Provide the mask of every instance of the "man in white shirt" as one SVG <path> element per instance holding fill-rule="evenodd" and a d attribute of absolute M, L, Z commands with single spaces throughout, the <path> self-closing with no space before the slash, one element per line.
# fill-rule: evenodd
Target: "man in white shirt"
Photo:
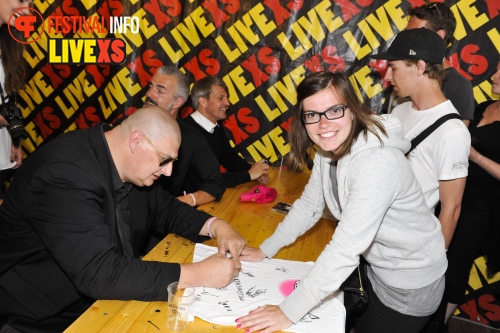
<path fill-rule="evenodd" d="M 260 183 L 264 184 L 269 181 L 268 173 L 269 165 L 263 160 L 257 162 L 252 165 L 239 156 L 236 150 L 231 147 L 224 131 L 223 126 L 220 122 L 226 118 L 226 113 L 230 105 L 228 98 L 227 88 L 224 82 L 220 78 L 213 76 L 208 76 L 196 82 L 192 88 L 191 99 L 193 107 L 196 111 L 188 117 L 185 120 L 199 129 L 203 134 L 213 151 L 221 166 L 226 171 L 222 175 L 225 187 L 232 187 L 250 181 L 256 180 Z"/>
<path fill-rule="evenodd" d="M 405 132 L 405 137 L 410 141 L 444 115 L 452 113 L 458 113 L 454 106 L 444 95 L 441 89 L 441 85 L 444 75 L 442 63 L 445 56 L 445 45 L 440 36 L 433 31 L 423 28 L 400 31 L 387 51 L 370 57 L 388 60 L 388 69 L 384 79 L 392 84 L 394 89 L 400 97 L 407 96 L 412 100 L 399 105 L 392 111 L 402 122 Z M 457 119 L 451 119 L 442 124 L 414 149 L 408 156 L 408 160 L 421 186 L 428 206 L 434 211 L 438 202 L 442 203 L 438 217 L 440 221 L 447 249 L 451 241 L 460 212 L 461 202 L 468 171 L 468 160 L 470 145 L 470 135 L 463 122 Z"/>

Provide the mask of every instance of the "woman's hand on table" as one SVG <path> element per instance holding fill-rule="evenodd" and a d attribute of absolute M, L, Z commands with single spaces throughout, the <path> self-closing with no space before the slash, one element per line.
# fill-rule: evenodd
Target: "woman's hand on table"
<path fill-rule="evenodd" d="M 246 261 L 257 262 L 262 261 L 266 256 L 260 248 L 250 247 L 251 246 L 246 246 L 241 253 L 239 260 Z"/>
<path fill-rule="evenodd" d="M 237 328 L 242 329 L 246 329 L 245 332 L 252 332 L 269 333 L 282 330 L 288 328 L 293 324 L 277 305 L 265 305 L 252 311 L 246 316 L 236 319 Z"/>
<path fill-rule="evenodd" d="M 229 252 L 232 258 L 238 259 L 242 251 L 246 245 L 246 241 L 227 221 L 220 219 L 216 219 L 211 226 L 212 234 L 216 239 L 219 253 L 225 255 Z"/>

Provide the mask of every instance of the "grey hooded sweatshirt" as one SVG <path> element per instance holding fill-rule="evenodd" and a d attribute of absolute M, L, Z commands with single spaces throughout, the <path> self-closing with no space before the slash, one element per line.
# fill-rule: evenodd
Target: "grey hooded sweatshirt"
<path fill-rule="evenodd" d="M 389 116 L 377 116 L 387 131 L 387 137 L 380 133 L 383 144 L 370 132 L 366 138 L 361 134 L 353 145 L 350 153 L 339 160 L 336 169 L 332 164 L 332 160 L 320 152 L 316 153 L 312 174 L 300 198 L 295 201 L 291 210 L 272 235 L 259 246 L 270 259 L 284 246 L 291 244 L 321 218 L 325 204 L 339 222 L 331 241 L 326 246 L 308 274 L 303 278 L 298 286 L 279 306 L 284 313 L 295 324 L 310 310 L 327 296 L 338 291 L 339 287 L 357 266 L 361 254 L 370 263 L 374 275 L 387 286 L 405 290 L 422 288 L 431 284 L 443 276 L 447 267 L 447 262 L 444 241 L 439 222 L 426 205 L 421 189 L 404 155 L 409 150 L 410 142 L 404 138 L 402 126 L 398 118 Z M 336 173 L 338 188 L 333 188 L 331 175 Z M 338 191 L 338 203 L 334 196 L 334 190 Z"/>

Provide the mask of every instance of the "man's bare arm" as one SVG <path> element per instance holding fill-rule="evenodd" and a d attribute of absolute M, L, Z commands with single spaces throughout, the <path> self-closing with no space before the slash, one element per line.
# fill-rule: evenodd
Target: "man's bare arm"
<path fill-rule="evenodd" d="M 462 199 L 466 181 L 466 177 L 465 177 L 452 180 L 439 181 L 439 192 L 441 204 L 441 210 L 439 216 L 439 221 L 440 221 L 445 241 L 445 247 L 448 248 L 451 242 L 456 226 L 460 213 Z"/>

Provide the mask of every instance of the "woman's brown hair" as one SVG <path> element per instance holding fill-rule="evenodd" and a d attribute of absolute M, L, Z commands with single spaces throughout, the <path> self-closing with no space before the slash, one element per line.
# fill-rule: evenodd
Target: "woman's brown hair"
<path fill-rule="evenodd" d="M 5 83 L 2 87 L 6 95 L 10 95 L 18 93 L 23 88 L 25 83 L 26 67 L 26 63 L 23 57 L 23 53 L 25 49 L 25 45 L 17 41 L 10 35 L 7 24 L 3 24 L 0 28 L 0 43 L 1 59 L 5 75 Z M 11 29 L 11 31 L 18 40 L 24 40 L 23 34 L 15 29 Z"/>

